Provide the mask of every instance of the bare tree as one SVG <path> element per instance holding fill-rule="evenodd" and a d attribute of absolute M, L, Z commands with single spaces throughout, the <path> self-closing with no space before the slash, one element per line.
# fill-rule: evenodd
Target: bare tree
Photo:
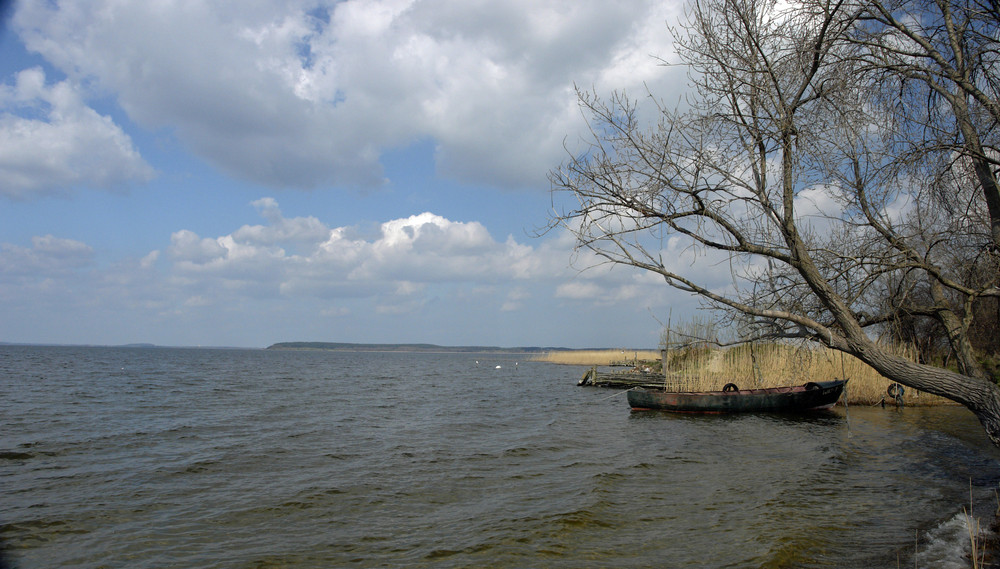
<path fill-rule="evenodd" d="M 555 214 L 551 223 L 574 232 L 580 245 L 608 261 L 659 273 L 670 286 L 695 294 L 712 307 L 752 318 L 769 336 L 806 338 L 858 357 L 890 380 L 960 402 L 978 415 L 992 441 L 1000 446 L 1000 388 L 977 361 L 969 337 L 974 299 L 998 295 L 996 275 L 977 281 L 963 278 L 950 253 L 953 244 L 992 241 L 988 180 L 979 173 L 979 163 L 993 160 L 987 136 L 995 119 L 973 91 L 996 83 L 996 73 L 985 54 L 968 81 L 948 75 L 946 92 L 964 101 L 975 100 L 975 110 L 960 118 L 961 104 L 942 110 L 932 97 L 921 103 L 937 107 L 919 116 L 911 109 L 901 109 L 890 91 L 909 87 L 902 70 L 883 64 L 889 44 L 904 61 L 910 21 L 895 29 L 896 45 L 888 40 L 894 9 L 834 0 L 802 0 L 791 4 L 770 0 L 693 0 L 685 26 L 674 32 L 681 59 L 689 68 L 695 95 L 684 110 L 671 110 L 659 102 L 656 124 L 641 121 L 638 102 L 619 92 L 607 99 L 579 90 L 580 107 L 590 116 L 591 136 L 587 148 L 550 174 L 554 193 L 569 193 L 571 205 Z M 902 295 L 922 293 L 929 302 L 912 304 L 941 326 L 960 363 L 958 371 L 912 362 L 891 353 L 874 339 L 876 332 L 900 315 L 881 300 L 892 286 Z M 698 279 L 692 267 L 680 267 L 662 255 L 660 244 L 665 237 L 684 239 L 692 249 L 724 254 L 733 267 L 733 285 L 724 290 Z M 950 140 L 931 151 L 915 133 L 923 127 L 937 129 L 937 141 Z M 965 214 L 953 216 L 941 206 L 944 187 L 952 191 L 948 199 Z M 979 135 L 980 146 L 969 145 L 965 119 Z M 837 205 L 807 208 L 809 199 L 819 196 Z M 918 175 L 935 163 L 935 176 Z"/>
<path fill-rule="evenodd" d="M 894 122 L 898 159 L 893 164 L 897 174 L 930 181 L 920 203 L 926 209 L 914 222 L 926 224 L 934 210 L 940 227 L 942 214 L 953 225 L 936 234 L 949 237 L 934 245 L 938 265 L 954 265 L 952 272 L 965 289 L 956 293 L 947 286 L 939 287 L 931 280 L 908 279 L 912 286 L 900 289 L 904 296 L 890 296 L 909 317 L 924 318 L 924 322 L 913 322 L 927 329 L 926 317 L 934 318 L 933 328 L 941 330 L 963 373 L 986 377 L 967 341 L 963 342 L 974 326 L 983 329 L 994 316 L 985 308 L 996 305 L 996 299 L 975 293 L 979 289 L 991 294 L 998 275 L 997 254 L 1000 250 L 1000 186 L 997 181 L 1000 110 L 1000 55 L 997 31 L 1000 26 L 999 4 L 967 0 L 872 0 L 858 5 L 857 23 L 849 35 L 853 48 L 847 65 L 870 85 L 868 90 Z M 995 354 L 1000 348 L 1000 340 L 993 336 L 992 346 L 980 341 L 992 337 L 976 334 L 980 350 Z"/>
<path fill-rule="evenodd" d="M 957 155 L 965 160 L 956 162 L 969 170 L 990 215 L 990 234 L 994 250 L 1000 248 L 1000 186 L 997 181 L 999 162 L 997 128 L 1000 118 L 1000 40 L 997 30 L 1000 25 L 1000 4 L 991 0 L 871 0 L 858 5 L 857 24 L 851 31 L 851 40 L 855 43 L 856 70 L 884 84 L 875 94 L 893 98 L 889 102 L 902 121 L 910 124 L 917 136 L 909 141 L 911 154 L 953 160 Z M 949 174 L 952 168 L 946 167 L 941 170 Z"/>

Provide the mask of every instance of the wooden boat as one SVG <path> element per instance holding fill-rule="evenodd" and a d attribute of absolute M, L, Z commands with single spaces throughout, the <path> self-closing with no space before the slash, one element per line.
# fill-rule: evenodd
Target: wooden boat
<path fill-rule="evenodd" d="M 678 392 L 659 389 L 637 388 L 627 391 L 628 402 L 633 410 L 663 410 L 676 412 L 703 413 L 776 412 L 790 412 L 826 409 L 834 406 L 842 394 L 847 380 L 812 382 L 797 386 L 756 389 L 739 389 L 733 384 L 727 384 L 722 391 L 700 392 Z"/>

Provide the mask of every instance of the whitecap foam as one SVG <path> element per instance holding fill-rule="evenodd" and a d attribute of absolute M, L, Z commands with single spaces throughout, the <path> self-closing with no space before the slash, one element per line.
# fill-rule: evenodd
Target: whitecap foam
<path fill-rule="evenodd" d="M 984 522 L 974 515 L 970 518 L 966 510 L 962 510 L 932 529 L 928 530 L 920 541 L 920 546 L 916 556 L 916 567 L 933 567 L 941 569 L 967 569 L 970 565 L 969 560 L 972 547 L 970 539 L 970 522 L 979 534 L 983 532 Z"/>

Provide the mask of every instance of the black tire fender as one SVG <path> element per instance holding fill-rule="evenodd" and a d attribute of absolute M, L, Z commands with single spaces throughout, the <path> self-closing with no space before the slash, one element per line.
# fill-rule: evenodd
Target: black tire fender
<path fill-rule="evenodd" d="M 739 390 L 738 386 L 734 383 L 728 383 L 723 387 L 722 391 L 725 392 L 734 392 L 739 391 Z"/>

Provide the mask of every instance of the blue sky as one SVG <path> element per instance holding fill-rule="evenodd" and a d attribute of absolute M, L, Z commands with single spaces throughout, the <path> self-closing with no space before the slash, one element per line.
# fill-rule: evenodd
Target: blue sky
<path fill-rule="evenodd" d="M 667 25 L 676 21 L 681 4 L 643 0 L 365 1 L 95 2 L 16 2 L 8 15 L 0 45 L 0 342 L 262 346 L 281 341 L 420 342 L 454 345 L 605 347 L 656 347 L 663 321 L 692 313 L 696 304 L 652 276 L 623 268 L 589 267 L 595 260 L 574 254 L 572 238 L 558 230 L 536 237 L 553 206 L 546 177 L 586 129 L 573 92 L 574 83 L 607 94 L 617 88 L 640 94 L 646 85 L 663 100 L 678 101 L 687 82 L 682 69 L 658 65 L 672 54 Z"/>

